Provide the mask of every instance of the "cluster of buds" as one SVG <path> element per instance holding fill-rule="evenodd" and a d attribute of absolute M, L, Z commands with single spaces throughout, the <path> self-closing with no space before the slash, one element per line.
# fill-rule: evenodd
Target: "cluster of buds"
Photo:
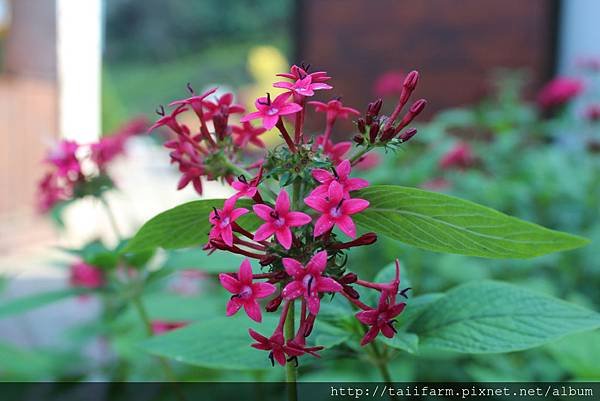
<path fill-rule="evenodd" d="M 201 189 L 200 178 L 212 179 L 221 178 L 235 190 L 235 194 L 226 200 L 221 208 L 214 208 L 209 217 L 211 228 L 205 250 L 209 252 L 224 251 L 245 256 L 237 272 L 219 274 L 220 283 L 231 295 L 225 309 L 226 315 L 231 316 L 243 309 L 250 319 L 261 323 L 264 312 L 280 314 L 275 330 L 269 337 L 249 329 L 254 348 L 268 351 L 271 362 L 283 365 L 305 354 L 316 356 L 323 346 L 306 345 L 320 310 L 322 296 L 336 294 L 348 300 L 357 310 L 356 318 L 367 327 L 361 344 L 365 345 L 373 341 L 379 333 L 391 338 L 395 333 L 394 322 L 406 305 L 397 296 L 406 296 L 406 291 L 399 292 L 399 264 L 393 280 L 387 284 L 360 280 L 357 275 L 346 270 L 347 253 L 351 248 L 373 244 L 377 239 L 375 232 L 358 236 L 353 216 L 367 209 L 370 203 L 354 194 L 370 184 L 365 180 L 351 176 L 353 165 L 372 148 L 354 147 L 351 141 L 334 143 L 331 138 L 335 123 L 338 119 L 361 115 L 358 110 L 343 105 L 339 97 L 326 102 L 308 101 L 317 91 L 332 89 L 327 72 L 309 72 L 310 66 L 294 66 L 286 73 L 277 75 L 286 79 L 273 85 L 286 91 L 273 98 L 269 93 L 255 101 L 256 110 L 240 118 L 242 126 L 229 124 L 228 114 L 240 107 L 231 105 L 232 96 L 228 94 L 219 122 L 215 122 L 215 114 L 208 115 L 207 96 L 215 91 L 173 103 L 174 109 L 171 114 L 162 116 L 153 127 L 168 126 L 177 137 L 166 145 L 173 150 L 170 156 L 184 174 L 183 183 L 198 178 L 197 189 Z M 359 120 L 359 128 L 366 137 L 380 124 L 385 128 L 370 144 L 389 142 L 419 114 L 425 105 L 425 100 L 416 101 L 401 122 L 394 123 L 417 84 L 418 74 L 414 72 L 407 77 L 399 103 L 391 117 L 379 116 L 382 101 L 371 104 L 364 119 Z M 256 136 L 272 128 L 277 128 L 285 143 L 265 153 L 263 159 L 241 160 L 252 153 L 243 151 L 247 144 L 263 145 Z M 307 106 L 312 106 L 315 112 L 325 114 L 324 132 L 311 140 L 304 131 Z M 177 121 L 177 116 L 189 105 L 200 121 L 200 132 L 196 133 Z M 357 286 L 380 293 L 378 305 L 370 306 L 363 302 Z M 242 131 L 248 134 L 244 141 L 235 141 Z M 206 121 L 212 118 L 214 130 L 210 132 Z M 250 227 L 247 221 L 261 221 L 259 226 Z M 186 176 L 192 168 L 196 168 L 193 179 Z M 261 270 L 253 273 L 253 262 Z M 296 329 L 293 315 L 299 317 Z M 260 125 L 252 125 L 253 120 L 260 120 Z M 404 132 L 401 140 L 409 140 Z"/>
<path fill-rule="evenodd" d="M 401 112 L 408 102 L 419 80 L 419 75 L 417 71 L 412 71 L 405 77 L 402 87 L 397 105 L 390 116 L 380 116 L 383 101 L 379 99 L 369 104 L 365 116 L 357 120 L 357 126 L 360 133 L 353 138 L 358 145 L 362 145 L 367 147 L 397 145 L 405 142 L 411 139 L 418 131 L 414 128 L 410 128 L 403 131 L 423 110 L 427 103 L 425 99 L 419 99 L 412 104 L 399 122 L 398 120 Z"/>
<path fill-rule="evenodd" d="M 100 187 L 113 184 L 107 176 L 107 168 L 113 159 L 124 152 L 125 143 L 133 136 L 145 132 L 147 125 L 146 119 L 140 118 L 130 121 L 113 134 L 102 138 L 97 142 L 89 144 L 79 144 L 74 141 L 62 140 L 51 150 L 45 160 L 50 167 L 49 171 L 43 176 L 38 185 L 38 207 L 41 212 L 47 212 L 57 204 L 70 199 L 96 193 Z"/>

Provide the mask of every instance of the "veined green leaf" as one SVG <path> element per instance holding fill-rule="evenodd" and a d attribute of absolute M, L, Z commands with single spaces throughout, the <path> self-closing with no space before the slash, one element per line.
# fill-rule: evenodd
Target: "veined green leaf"
<path fill-rule="evenodd" d="M 561 232 L 551 230 L 504 214 L 495 210 L 464 200 L 446 195 L 412 188 L 389 185 L 376 185 L 356 192 L 356 197 L 365 199 L 371 202 L 369 208 L 353 217 L 358 224 L 369 230 L 377 232 L 419 248 L 434 251 L 492 258 L 529 258 L 553 252 L 571 249 L 585 245 L 589 242 L 584 238 Z"/>
<path fill-rule="evenodd" d="M 416 333 L 419 337 L 421 346 L 467 353 L 495 353 L 516 351 L 536 347 L 567 335 L 590 330 L 600 327 L 600 314 L 560 300 L 505 283 L 490 281 L 468 283 L 451 290 L 444 296 L 428 305 L 424 311 L 409 325 L 408 331 Z"/>
<path fill-rule="evenodd" d="M 209 215 L 213 208 L 222 208 L 224 199 L 209 199 L 189 202 L 163 212 L 146 222 L 125 247 L 123 252 L 136 252 L 161 247 L 167 249 L 185 248 L 205 244 L 208 240 L 208 234 L 210 230 Z M 239 224 L 251 232 L 258 227 L 260 220 L 250 212 L 239 219 Z M 246 200 L 239 200 L 236 207 L 249 207 L 250 202 Z"/>

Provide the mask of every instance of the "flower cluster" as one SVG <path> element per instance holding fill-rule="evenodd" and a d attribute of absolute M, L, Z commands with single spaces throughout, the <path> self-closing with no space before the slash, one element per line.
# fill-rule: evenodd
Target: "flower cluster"
<path fill-rule="evenodd" d="M 266 336 L 251 329 L 252 347 L 269 352 L 270 362 L 283 365 L 305 354 L 316 356 L 323 346 L 306 345 L 320 310 L 322 298 L 327 294 L 341 296 L 357 309 L 356 318 L 366 326 L 361 345 L 373 342 L 379 333 L 387 337 L 393 337 L 395 319 L 404 309 L 406 303 L 397 301 L 399 290 L 399 265 L 393 280 L 388 283 L 376 283 L 362 280 L 346 269 L 347 253 L 350 248 L 373 244 L 377 239 L 375 232 L 358 235 L 353 216 L 368 210 L 369 202 L 361 197 L 358 191 L 370 185 L 366 180 L 352 176 L 352 169 L 367 157 L 367 153 L 377 147 L 398 147 L 416 134 L 416 130 L 407 127 L 426 105 L 425 100 L 417 100 L 400 119 L 400 113 L 409 100 L 420 76 L 414 70 L 404 80 L 398 102 L 391 116 L 380 115 L 382 100 L 369 104 L 366 114 L 357 121 L 358 132 L 353 141 L 334 143 L 332 139 L 336 121 L 361 114 L 358 110 L 344 105 L 339 97 L 323 102 L 308 99 L 332 88 L 328 74 L 322 71 L 311 72 L 308 65 L 293 65 L 288 73 L 277 74 L 285 80 L 272 85 L 285 91 L 274 98 L 268 93 L 255 101 L 256 110 L 241 117 L 241 125 L 230 124 L 229 115 L 243 111 L 241 107 L 232 104 L 233 95 L 227 94 L 213 102 L 207 99 L 215 90 L 172 103 L 173 109 L 169 115 L 160 110 L 161 117 L 152 128 L 166 126 L 174 133 L 174 139 L 166 144 L 183 175 L 180 188 L 191 182 L 200 194 L 202 189 L 201 179 L 221 179 L 234 189 L 234 195 L 225 200 L 222 207 L 215 207 L 209 216 L 211 227 L 204 249 L 209 252 L 226 251 L 246 257 L 237 272 L 219 274 L 220 283 L 231 296 L 224 310 L 229 317 L 242 309 L 253 321 L 262 322 L 263 310 L 269 313 L 279 312 L 278 323 L 272 335 Z M 258 136 L 273 128 L 277 129 L 286 144 L 263 152 L 263 157 L 251 159 L 250 144 L 260 147 L 265 146 Z M 306 117 L 310 109 L 325 116 L 323 133 L 312 138 L 304 131 Z M 188 126 L 178 121 L 178 116 L 190 107 L 199 119 L 199 132 L 192 132 Z M 379 305 L 370 306 L 363 302 L 358 287 L 379 292 Z M 253 272 L 252 261 L 261 266 L 262 272 Z M 259 119 L 259 125 L 251 124 Z"/>
<path fill-rule="evenodd" d="M 584 90 L 583 82 L 578 79 L 566 77 L 558 77 L 547 83 L 539 92 L 537 100 L 540 107 L 545 110 L 550 110 L 564 105 L 579 94 Z"/>
<path fill-rule="evenodd" d="M 130 121 L 120 128 L 117 132 L 102 138 L 97 142 L 89 144 L 79 144 L 74 141 L 62 140 L 50 151 L 45 160 L 50 167 L 38 184 L 38 209 L 43 212 L 47 212 L 59 203 L 73 198 L 97 193 L 113 183 L 107 175 L 107 167 L 114 158 L 124 153 L 125 144 L 132 136 L 142 133 L 146 130 L 147 124 L 145 118 L 138 118 Z"/>

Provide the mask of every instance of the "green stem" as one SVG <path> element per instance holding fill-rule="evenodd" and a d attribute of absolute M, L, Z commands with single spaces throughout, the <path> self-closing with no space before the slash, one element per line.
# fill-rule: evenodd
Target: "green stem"
<path fill-rule="evenodd" d="M 287 390 L 288 394 L 288 401 L 297 401 L 297 368 L 294 361 L 287 362 L 285 371 L 286 373 Z M 295 334 L 295 302 L 291 301 L 288 309 L 288 313 L 284 327 L 286 340 L 290 340 L 294 338 Z"/>
<path fill-rule="evenodd" d="M 379 349 L 379 348 L 374 340 L 370 344 L 373 356 L 372 358 L 374 363 L 378 369 L 380 373 L 383 380 L 388 387 L 388 388 L 392 388 L 394 386 L 392 385 L 393 381 L 391 375 L 388 368 L 387 359 L 383 355 Z M 389 397 L 391 401 L 393 401 L 398 398 L 390 393 Z"/>
<path fill-rule="evenodd" d="M 361 150 L 353 156 L 351 157 L 350 161 L 353 166 L 364 154 L 365 154 L 373 148 L 370 146 L 366 146 L 365 148 Z"/>
<path fill-rule="evenodd" d="M 106 198 L 103 194 L 99 196 L 99 199 L 101 203 L 102 203 L 108 216 L 110 224 L 114 232 L 114 233 L 119 241 L 123 238 L 116 222 L 116 219 L 111 207 Z"/>

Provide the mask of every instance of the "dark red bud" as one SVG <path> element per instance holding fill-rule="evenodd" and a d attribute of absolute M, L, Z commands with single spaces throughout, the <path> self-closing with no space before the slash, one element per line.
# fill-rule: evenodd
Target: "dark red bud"
<path fill-rule="evenodd" d="M 374 115 L 378 115 L 379 114 L 383 103 L 382 99 L 377 99 L 374 103 L 373 101 L 373 106 L 372 111 Z"/>
<path fill-rule="evenodd" d="M 383 141 L 387 141 L 393 138 L 394 134 L 395 134 L 395 130 L 393 126 L 389 126 L 391 127 L 386 128 L 381 136 L 381 140 Z"/>
<path fill-rule="evenodd" d="M 373 123 L 373 116 L 367 113 L 365 117 L 365 124 L 369 126 Z"/>
<path fill-rule="evenodd" d="M 345 284 L 351 284 L 357 281 L 358 277 L 355 273 L 347 273 L 338 280 L 340 283 Z"/>
<path fill-rule="evenodd" d="M 402 142 L 406 142 L 412 138 L 413 136 L 417 134 L 417 129 L 415 128 L 410 128 L 404 132 L 398 137 Z"/>
<path fill-rule="evenodd" d="M 372 244 L 376 242 L 378 238 L 376 233 L 371 232 L 367 233 L 366 233 L 354 241 L 359 245 L 368 245 Z"/>
<path fill-rule="evenodd" d="M 265 310 L 268 312 L 275 312 L 279 307 L 283 300 L 283 296 L 279 295 L 267 303 L 266 307 L 265 305 Z"/>
<path fill-rule="evenodd" d="M 364 134 L 366 133 L 366 123 L 364 119 L 363 118 L 359 118 L 357 121 L 357 127 L 360 133 Z"/>
<path fill-rule="evenodd" d="M 350 286 L 346 285 L 343 286 L 343 291 L 347 294 L 352 298 L 355 299 L 359 299 L 360 295 L 355 289 Z"/>
<path fill-rule="evenodd" d="M 360 135 L 356 135 L 353 137 L 353 141 L 358 144 L 360 145 L 361 144 L 364 142 L 364 138 Z"/>
<path fill-rule="evenodd" d="M 375 143 L 380 128 L 379 123 L 376 122 L 372 124 L 369 131 L 369 139 L 371 143 Z"/>
<path fill-rule="evenodd" d="M 422 111 L 425 107 L 427 105 L 427 101 L 424 99 L 420 99 L 413 103 L 409 110 L 409 112 L 415 116 L 422 112 Z"/>
<path fill-rule="evenodd" d="M 261 265 L 262 266 L 266 266 L 272 264 L 276 259 L 277 258 L 273 255 L 265 255 L 265 256 L 261 258 L 259 262 Z"/>
<path fill-rule="evenodd" d="M 418 71 L 414 70 L 407 74 L 407 75 L 404 80 L 403 85 L 406 88 L 410 90 L 414 90 L 417 84 L 419 79 L 419 75 Z"/>

